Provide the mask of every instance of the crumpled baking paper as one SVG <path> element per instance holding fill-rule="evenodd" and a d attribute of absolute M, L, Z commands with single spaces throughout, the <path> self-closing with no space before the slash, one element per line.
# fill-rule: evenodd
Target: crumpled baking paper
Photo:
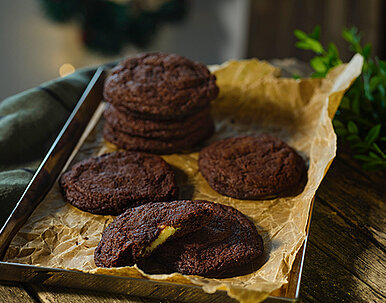
<path fill-rule="evenodd" d="M 185 276 L 180 274 L 158 275 L 147 275 L 135 266 L 108 269 L 95 267 L 93 260 L 93 252 L 99 241 L 104 228 L 113 220 L 112 216 L 93 215 L 79 210 L 65 202 L 57 183 L 14 238 L 6 254 L 5 261 L 60 268 L 73 269 L 89 272 L 133 277 L 199 285 L 208 293 L 212 293 L 219 289 L 227 291 L 228 295 L 242 302 L 256 302 L 264 300 L 271 292 L 279 288 L 288 281 L 289 274 L 296 255 L 306 237 L 306 227 L 309 215 L 310 205 L 317 189 L 336 152 L 336 136 L 333 130 L 331 120 L 345 91 L 362 70 L 363 58 L 357 54 L 348 64 L 340 66 L 331 71 L 325 79 L 300 79 L 280 78 L 278 69 L 265 62 L 254 59 L 239 61 L 229 61 L 220 66 L 211 66 L 212 71 L 216 76 L 220 91 L 219 96 L 212 104 L 212 112 L 216 126 L 216 133 L 206 144 L 227 137 L 243 134 L 269 133 L 279 137 L 297 150 L 306 161 L 308 168 L 308 180 L 303 192 L 297 196 L 258 201 L 239 200 L 223 196 L 212 190 L 198 170 L 197 164 L 198 152 L 162 156 L 175 169 L 180 190 L 180 199 L 204 199 L 233 206 L 252 219 L 263 238 L 265 249 L 265 261 L 262 267 L 252 274 L 226 279 L 209 279 L 196 276 Z M 94 116 L 86 132 L 84 144 L 78 145 L 76 155 L 72 164 L 90 156 L 114 150 L 112 146 L 103 141 L 101 133 L 103 122 L 99 121 L 103 109 L 102 105 Z"/>

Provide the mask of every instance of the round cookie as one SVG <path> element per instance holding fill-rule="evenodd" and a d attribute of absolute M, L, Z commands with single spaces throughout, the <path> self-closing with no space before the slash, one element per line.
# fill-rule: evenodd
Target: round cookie
<path fill-rule="evenodd" d="M 304 182 L 306 171 L 305 164 L 302 158 L 296 152 L 284 142 L 279 139 L 266 134 L 255 136 L 235 137 L 216 142 L 201 150 L 198 161 L 198 165 L 202 174 L 212 188 L 221 194 L 235 198 L 242 199 L 262 199 L 297 194 L 304 186 Z"/>
<path fill-rule="evenodd" d="M 104 88 L 104 99 L 117 107 L 124 107 L 130 111 L 146 115 L 162 117 L 171 117 L 186 116 L 199 109 L 207 107 L 211 101 L 217 97 L 219 89 L 216 85 L 216 78 L 210 72 L 205 65 L 174 54 L 156 53 L 147 53 L 128 58 L 120 63 L 113 69 L 111 74 L 106 80 Z"/>
<path fill-rule="evenodd" d="M 195 131 L 191 133 L 184 138 L 180 139 L 159 140 L 157 139 L 145 138 L 130 135 L 112 128 L 109 124 L 105 123 L 103 131 L 104 139 L 121 148 L 128 150 L 133 150 L 149 152 L 159 154 L 168 154 L 180 152 L 183 152 L 190 149 L 199 143 L 209 138 L 214 133 L 214 124 L 212 119 L 209 119 Z"/>
<path fill-rule="evenodd" d="M 210 115 L 210 107 L 205 108 L 205 109 L 187 117 L 181 120 L 176 120 L 156 121 L 148 119 L 141 119 L 127 112 L 123 112 L 115 109 L 112 105 L 108 104 L 104 112 L 104 117 L 107 123 L 114 129 L 134 136 L 138 136 L 146 138 L 151 138 L 163 140 L 174 139 L 180 139 L 185 137 L 201 128 L 202 124 L 208 125 L 212 119 Z"/>
<path fill-rule="evenodd" d="M 165 203 L 161 202 L 155 203 L 149 203 L 139 207 L 131 208 L 116 218 L 104 231 L 101 239 L 94 253 L 94 262 L 99 267 L 110 267 L 131 266 L 152 253 L 156 247 L 171 237 L 179 237 L 185 234 L 193 232 L 200 228 L 211 220 L 213 216 L 213 204 L 205 201 L 174 201 Z"/>
<path fill-rule="evenodd" d="M 198 275 L 206 277 L 221 278 L 247 274 L 255 271 L 262 261 L 260 257 L 263 253 L 263 242 L 254 225 L 245 215 L 232 207 L 214 203 L 214 213 L 211 221 L 200 229 L 182 237 L 169 240 L 154 253 L 154 257 L 170 271 L 193 275 Z"/>
<path fill-rule="evenodd" d="M 152 201 L 170 201 L 176 199 L 178 194 L 178 189 L 176 185 L 174 173 L 170 167 L 160 156 L 137 152 L 120 151 L 106 154 L 84 160 L 76 164 L 60 178 L 60 185 L 68 202 L 81 210 L 96 214 L 110 215 L 118 215 L 130 207 L 137 206 Z"/>

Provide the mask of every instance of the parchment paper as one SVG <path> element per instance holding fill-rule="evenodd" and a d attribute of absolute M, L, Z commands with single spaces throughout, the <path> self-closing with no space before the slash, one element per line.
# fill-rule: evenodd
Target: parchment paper
<path fill-rule="evenodd" d="M 212 71 L 216 74 L 220 92 L 219 97 L 213 102 L 212 113 L 216 123 L 216 132 L 208 143 L 230 136 L 267 132 L 283 139 L 303 156 L 308 165 L 308 181 L 303 192 L 297 196 L 270 200 L 256 201 L 239 200 L 223 196 L 211 189 L 198 170 L 197 163 L 198 153 L 166 155 L 162 157 L 175 168 L 180 189 L 180 198 L 191 199 L 204 199 L 232 206 L 249 216 L 254 222 L 263 238 L 265 247 L 265 261 L 261 268 L 252 274 L 228 279 L 207 279 L 195 276 L 184 276 L 179 274 L 163 275 L 147 275 L 135 266 L 110 269 L 96 268 L 93 259 L 93 253 L 105 227 L 113 220 L 112 216 L 93 215 L 79 210 L 65 202 L 56 183 L 52 189 L 13 240 L 6 254 L 5 261 L 60 268 L 73 269 L 90 272 L 143 278 L 201 285 L 205 291 L 211 293 L 219 289 L 226 290 L 230 296 L 244 302 L 260 301 L 287 282 L 294 259 L 306 236 L 305 231 L 309 214 L 310 203 L 328 167 L 335 155 L 336 147 L 336 136 L 333 130 L 331 120 L 345 91 L 356 77 L 360 74 L 363 61 L 361 55 L 356 55 L 349 64 L 340 66 L 330 72 L 326 79 L 302 79 L 278 78 L 279 70 L 268 64 L 257 60 L 231 61 L 219 66 L 213 66 Z M 102 122 L 97 122 L 103 109 L 101 106 L 90 124 L 87 132 L 94 128 L 72 162 L 113 150 L 112 146 L 105 143 L 101 136 Z"/>

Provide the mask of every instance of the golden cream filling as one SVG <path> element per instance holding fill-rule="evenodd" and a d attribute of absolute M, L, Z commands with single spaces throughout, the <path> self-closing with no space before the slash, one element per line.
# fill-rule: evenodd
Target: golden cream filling
<path fill-rule="evenodd" d="M 163 228 L 159 235 L 150 245 L 145 248 L 143 255 L 148 255 L 157 247 L 162 244 L 178 230 L 180 228 L 175 228 L 171 226 L 167 226 Z"/>

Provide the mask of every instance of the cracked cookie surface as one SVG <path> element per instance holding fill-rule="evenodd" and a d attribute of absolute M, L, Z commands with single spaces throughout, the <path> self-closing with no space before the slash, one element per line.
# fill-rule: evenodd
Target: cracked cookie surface
<path fill-rule="evenodd" d="M 153 116 L 159 119 L 171 117 L 173 118 L 186 116 L 209 105 L 210 101 L 216 98 L 219 90 L 216 84 L 216 78 L 210 72 L 206 66 L 202 64 L 174 54 L 156 53 L 146 53 L 125 59 L 121 62 L 113 69 L 111 74 L 106 80 L 104 88 L 104 98 L 117 108 L 123 107 L 130 111 L 138 113 L 146 116 Z"/>
<path fill-rule="evenodd" d="M 101 239 L 94 253 L 94 262 L 99 267 L 110 267 L 131 266 L 150 255 L 156 247 L 172 237 L 179 237 L 197 230 L 207 223 L 212 219 L 214 204 L 206 201 L 197 201 L 184 200 L 180 201 L 149 203 L 141 206 L 128 209 L 114 220 L 104 231 Z"/>
<path fill-rule="evenodd" d="M 304 161 L 298 153 L 284 142 L 278 138 L 265 134 L 262 135 L 237 137 L 230 138 L 216 142 L 200 151 L 198 163 L 200 171 L 211 187 L 221 194 L 235 198 L 255 200 L 296 194 L 303 188 L 306 170 Z"/>
<path fill-rule="evenodd" d="M 60 179 L 60 185 L 66 198 L 69 203 L 82 210 L 96 214 L 105 214 L 118 215 L 130 207 L 137 206 L 152 201 L 167 201 L 176 200 L 178 193 L 178 189 L 176 184 L 174 172 L 169 165 L 160 156 L 137 152 L 119 151 L 83 160 L 70 168 Z"/>
<path fill-rule="evenodd" d="M 261 264 L 261 257 L 263 253 L 263 242 L 254 225 L 244 214 L 232 207 L 216 203 L 213 203 L 213 217 L 208 224 L 196 231 L 179 238 L 172 239 L 160 247 L 154 254 L 154 258 L 171 272 L 178 272 L 183 274 L 198 275 L 206 277 L 221 278 L 247 274 L 256 270 Z"/>

